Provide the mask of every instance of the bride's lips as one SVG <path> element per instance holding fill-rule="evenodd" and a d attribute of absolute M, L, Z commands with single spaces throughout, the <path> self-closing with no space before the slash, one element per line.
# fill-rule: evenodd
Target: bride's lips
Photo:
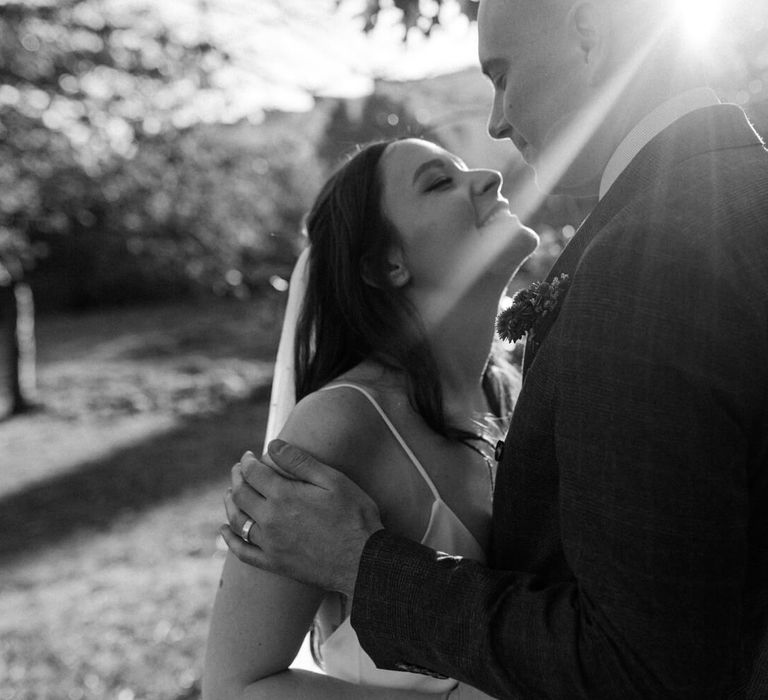
<path fill-rule="evenodd" d="M 495 220 L 501 217 L 510 217 L 511 213 L 509 207 L 509 203 L 505 200 L 499 200 L 491 209 L 482 216 L 478 225 L 479 228 L 486 226 Z"/>

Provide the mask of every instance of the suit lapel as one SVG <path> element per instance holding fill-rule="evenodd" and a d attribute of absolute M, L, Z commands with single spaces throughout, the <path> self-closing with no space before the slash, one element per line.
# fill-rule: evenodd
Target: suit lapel
<path fill-rule="evenodd" d="M 546 278 L 547 283 L 564 273 L 572 281 L 584 252 L 597 234 L 626 204 L 649 187 L 656 185 L 677 163 L 708 150 L 760 145 L 760 138 L 751 127 L 741 109 L 733 105 L 718 105 L 697 110 L 686 115 L 658 135 L 640 151 L 585 220 L 557 259 Z M 527 335 L 523 362 L 523 378 L 530 368 L 537 353 L 558 316 L 562 303 L 537 323 L 534 332 Z"/>
<path fill-rule="evenodd" d="M 562 274 L 568 274 L 568 280 L 572 280 L 574 272 L 584 250 L 599 229 L 593 223 L 592 214 L 584 221 L 555 262 L 546 278 L 547 283 Z M 527 372 L 535 355 L 558 315 L 562 302 L 536 324 L 535 331 L 529 331 L 526 337 L 525 350 L 523 360 L 523 377 Z"/>

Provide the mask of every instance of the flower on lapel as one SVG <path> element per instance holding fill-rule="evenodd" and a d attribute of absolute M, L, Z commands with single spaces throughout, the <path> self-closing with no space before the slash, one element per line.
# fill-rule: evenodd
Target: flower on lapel
<path fill-rule="evenodd" d="M 506 309 L 500 312 L 496 319 L 496 330 L 499 337 L 503 340 L 509 342 L 515 342 L 535 326 L 538 321 L 556 308 L 567 288 L 569 283 L 569 278 L 567 274 L 563 273 L 549 282 L 534 282 L 526 288 L 518 291 L 512 298 L 512 304 Z"/>

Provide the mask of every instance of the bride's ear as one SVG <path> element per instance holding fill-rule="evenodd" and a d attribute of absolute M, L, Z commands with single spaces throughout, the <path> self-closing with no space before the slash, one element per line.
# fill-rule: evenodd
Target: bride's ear
<path fill-rule="evenodd" d="M 391 250 L 387 257 L 387 276 L 393 287 L 398 288 L 405 286 L 411 280 L 411 274 L 405 263 L 403 252 L 398 246 Z"/>
<path fill-rule="evenodd" d="M 383 275 L 389 281 L 390 285 L 396 288 L 400 288 L 406 285 L 411 279 L 411 275 L 405 263 L 404 255 L 399 247 L 392 248 L 387 256 L 386 266 Z M 372 274 L 368 260 L 364 260 L 363 265 L 362 276 L 364 281 L 371 286 L 376 287 L 381 287 L 381 275 Z"/>

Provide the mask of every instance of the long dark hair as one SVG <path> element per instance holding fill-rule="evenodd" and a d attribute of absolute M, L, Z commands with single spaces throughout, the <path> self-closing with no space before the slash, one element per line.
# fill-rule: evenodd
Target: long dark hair
<path fill-rule="evenodd" d="M 409 401 L 431 429 L 449 439 L 477 439 L 476 434 L 450 425 L 445 416 L 441 386 L 436 363 L 419 316 L 405 294 L 393 286 L 387 275 L 387 256 L 392 248 L 399 245 L 398 233 L 382 211 L 381 157 L 392 141 L 382 141 L 363 146 L 332 175 L 321 190 L 306 220 L 307 233 L 311 244 L 306 293 L 296 332 L 295 356 L 297 401 L 321 387 L 368 358 L 402 372 L 406 380 Z"/>

